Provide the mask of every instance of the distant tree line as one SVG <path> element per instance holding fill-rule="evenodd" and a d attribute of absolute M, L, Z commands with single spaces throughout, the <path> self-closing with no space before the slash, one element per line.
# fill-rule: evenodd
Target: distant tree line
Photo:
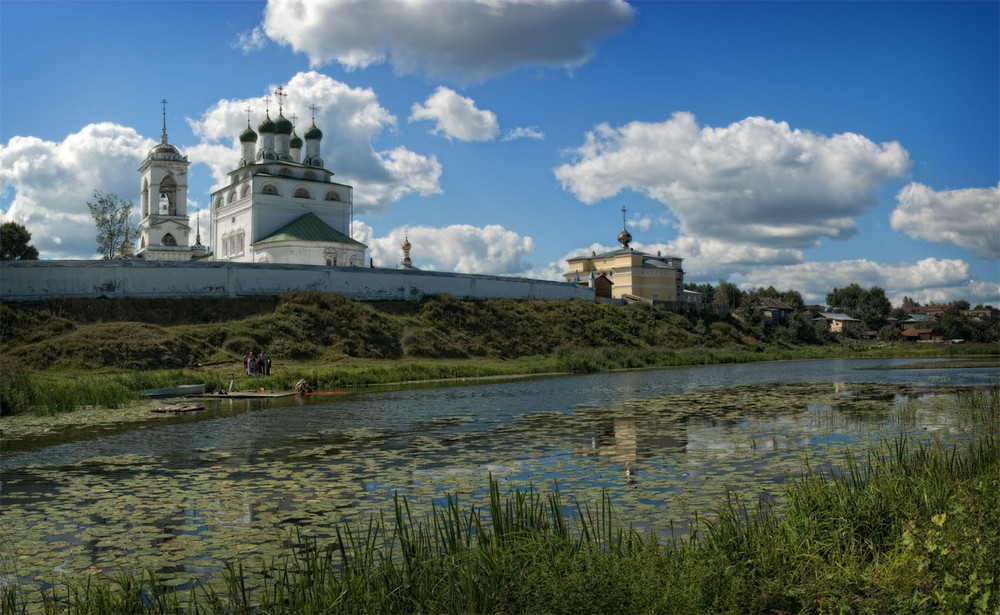
<path fill-rule="evenodd" d="M 814 322 L 811 314 L 806 311 L 801 293 L 793 289 L 780 291 L 772 286 L 745 291 L 728 281 L 720 280 L 718 285 L 687 283 L 685 289 L 701 293 L 703 302 L 725 304 L 746 323 L 759 323 L 765 334 L 775 338 L 808 343 L 821 343 L 832 338 L 824 321 Z M 909 297 L 904 297 L 900 306 L 894 309 L 883 288 L 873 286 L 867 290 L 855 283 L 843 288 L 835 288 L 826 295 L 826 311 L 846 314 L 861 321 L 862 332 L 876 332 L 878 339 L 889 341 L 902 340 L 902 331 L 898 323 L 908 317 L 905 308 L 919 307 L 919 303 Z M 1000 342 L 1000 320 L 979 320 L 961 312 L 970 309 L 969 301 L 955 300 L 938 316 L 936 323 L 930 324 L 933 333 L 946 338 L 980 342 Z M 794 310 L 784 322 L 771 322 L 763 318 L 760 306 L 762 299 L 778 299 Z M 849 336 L 861 333 L 844 332 Z M 977 310 L 988 306 L 978 305 Z"/>

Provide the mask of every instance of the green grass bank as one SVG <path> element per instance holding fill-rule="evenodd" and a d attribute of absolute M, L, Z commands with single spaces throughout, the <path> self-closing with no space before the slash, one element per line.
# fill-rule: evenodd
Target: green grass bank
<path fill-rule="evenodd" d="M 779 513 L 763 502 L 724 501 L 712 515 L 693 520 L 693 535 L 666 541 L 616 525 L 610 501 L 579 504 L 564 501 L 557 490 L 502 493 L 494 481 L 485 508 L 464 507 L 453 497 L 426 518 L 413 518 L 404 499 L 365 526 L 341 528 L 334 544 L 322 545 L 292 537 L 287 555 L 264 565 L 231 561 L 219 582 L 178 591 L 162 586 L 150 572 L 74 582 L 30 595 L 24 590 L 5 588 L 0 605 L 4 613 L 21 613 L 32 603 L 51 613 L 155 612 L 160 613 L 619 613 L 996 613 L 1000 606 L 1000 506 L 1000 390 L 959 394 L 954 410 L 978 421 L 980 437 L 961 446 L 947 447 L 899 439 L 870 452 L 864 465 L 847 462 L 831 475 L 810 471 L 787 483 L 787 507 Z"/>
<path fill-rule="evenodd" d="M 113 299 L 70 300 L 0 305 L 0 414 L 51 414 L 94 406 L 114 408 L 137 401 L 142 390 L 177 384 L 204 382 L 209 387 L 234 380 L 237 388 L 287 389 L 305 376 L 316 389 L 330 389 L 431 380 L 494 377 L 552 373 L 580 373 L 664 366 L 821 358 L 905 356 L 935 357 L 999 355 L 996 345 L 905 345 L 842 339 L 825 335 L 800 321 L 786 326 L 748 326 L 738 319 L 666 312 L 645 304 L 616 307 L 584 301 L 460 300 L 445 295 L 412 302 L 358 302 L 336 294 L 297 292 L 278 297 L 165 300 Z M 271 376 L 249 378 L 241 372 L 243 354 L 265 349 L 274 361 Z"/>

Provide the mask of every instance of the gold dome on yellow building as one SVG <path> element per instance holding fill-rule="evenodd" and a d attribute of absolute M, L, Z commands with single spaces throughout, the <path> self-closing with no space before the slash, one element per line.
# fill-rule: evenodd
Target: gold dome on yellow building
<path fill-rule="evenodd" d="M 650 301 L 700 303 L 700 294 L 683 290 L 683 258 L 672 256 L 653 255 L 628 247 L 633 238 L 625 226 L 625 208 L 623 207 L 623 228 L 617 238 L 622 247 L 605 253 L 592 252 L 590 256 L 582 256 L 567 259 L 568 270 L 563 277 L 570 283 L 593 286 L 595 279 L 605 276 L 612 284 L 611 297 L 619 299 L 638 299 Z"/>

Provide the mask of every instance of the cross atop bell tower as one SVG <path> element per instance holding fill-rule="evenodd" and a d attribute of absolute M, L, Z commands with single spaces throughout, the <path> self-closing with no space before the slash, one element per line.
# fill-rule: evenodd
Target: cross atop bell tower
<path fill-rule="evenodd" d="M 166 105 L 168 101 L 165 99 L 161 99 L 162 109 L 162 124 L 161 143 L 165 144 L 168 142 L 166 128 Z"/>

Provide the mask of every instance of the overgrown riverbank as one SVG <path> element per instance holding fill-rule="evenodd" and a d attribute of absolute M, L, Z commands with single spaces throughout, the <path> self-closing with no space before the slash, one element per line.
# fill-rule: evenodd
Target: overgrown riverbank
<path fill-rule="evenodd" d="M 5 367 L 0 378 L 0 414 L 51 414 L 92 406 L 114 408 L 136 402 L 142 389 L 202 381 L 210 388 L 233 379 L 237 388 L 289 389 L 299 378 L 306 377 L 315 388 L 327 389 L 430 380 L 474 378 L 553 373 L 580 373 L 662 366 L 861 356 L 965 356 L 998 353 L 995 346 L 953 345 L 899 345 L 842 340 L 793 326 L 756 327 L 732 318 L 719 319 L 706 315 L 669 313 L 645 304 L 617 307 L 580 301 L 457 300 L 446 295 L 415 302 L 357 302 L 338 295 L 299 291 L 279 297 L 181 300 L 58 300 L 31 305 L 0 304 L 0 359 Z M 240 372 L 243 354 L 265 349 L 274 360 L 271 376 L 249 378 Z"/>
<path fill-rule="evenodd" d="M 763 502 L 724 502 L 712 517 L 693 520 L 694 536 L 667 542 L 618 526 L 607 498 L 595 509 L 564 502 L 557 491 L 503 493 L 494 482 L 486 509 L 465 508 L 452 498 L 427 519 L 411 517 L 406 500 L 369 525 L 342 528 L 333 544 L 323 545 L 293 537 L 286 556 L 263 566 L 233 559 L 221 583 L 177 592 L 162 585 L 149 573 L 91 580 L 55 587 L 44 592 L 44 608 L 50 612 L 167 612 L 252 613 L 349 612 L 518 613 L 522 612 L 805 613 L 994 613 L 998 608 L 1000 525 L 1000 390 L 960 394 L 952 411 L 976 422 L 978 439 L 955 447 L 898 440 L 870 452 L 864 465 L 847 461 L 833 476 L 812 471 L 789 482 L 782 513 Z M 42 597 L 9 587 L 3 594 L 3 612 L 17 613 Z"/>

